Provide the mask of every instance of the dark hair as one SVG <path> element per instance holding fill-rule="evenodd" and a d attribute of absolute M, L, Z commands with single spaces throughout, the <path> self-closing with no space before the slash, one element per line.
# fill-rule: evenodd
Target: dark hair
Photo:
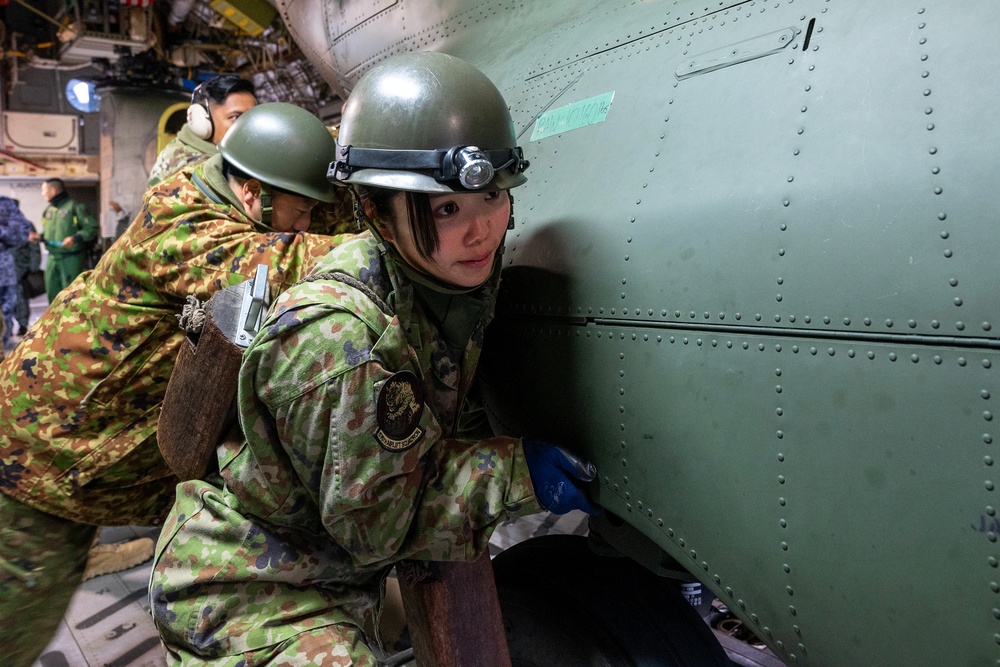
<path fill-rule="evenodd" d="M 225 179 L 233 177 L 243 181 L 247 181 L 254 179 L 260 181 L 269 187 L 272 192 L 279 192 L 309 199 L 309 197 L 291 191 L 284 188 L 280 188 L 249 174 L 224 158 L 222 159 L 222 172 Z"/>
<path fill-rule="evenodd" d="M 247 93 L 256 96 L 254 83 L 233 74 L 223 74 L 203 82 L 198 86 L 193 94 L 192 102 L 210 102 L 216 104 L 223 104 L 229 96 L 235 93 Z"/>
<path fill-rule="evenodd" d="M 368 200 L 374 205 L 381 219 L 395 231 L 399 222 L 391 205 L 392 199 L 399 194 L 404 196 L 409 228 L 419 254 L 429 260 L 440 243 L 428 193 L 403 192 L 396 190 L 366 186 L 357 186 L 356 194 L 362 202 Z M 359 210 L 358 215 L 364 214 Z"/>
<path fill-rule="evenodd" d="M 58 178 L 49 178 L 51 179 L 46 179 L 45 183 L 51 187 L 53 187 L 58 193 L 65 192 L 65 183 L 62 179 Z"/>
<path fill-rule="evenodd" d="M 224 158 L 222 159 L 222 170 L 223 176 L 227 179 L 232 176 L 242 180 L 248 180 L 254 178 Z"/>

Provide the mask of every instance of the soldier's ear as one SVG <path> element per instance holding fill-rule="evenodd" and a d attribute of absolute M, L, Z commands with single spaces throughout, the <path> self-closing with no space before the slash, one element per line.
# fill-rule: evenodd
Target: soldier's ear
<path fill-rule="evenodd" d="M 390 225 L 378 217 L 379 212 L 374 202 L 366 198 L 361 201 L 362 210 L 365 216 L 377 229 L 383 240 L 390 241 L 395 240 L 393 231 Z"/>
<path fill-rule="evenodd" d="M 255 202 L 260 198 L 261 188 L 261 184 L 259 180 L 251 178 L 242 183 L 240 195 L 240 199 L 246 209 L 249 210 Z"/>

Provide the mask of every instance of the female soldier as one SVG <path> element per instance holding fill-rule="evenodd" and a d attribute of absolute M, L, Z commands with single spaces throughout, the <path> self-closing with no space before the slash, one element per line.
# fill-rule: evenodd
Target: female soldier
<path fill-rule="evenodd" d="M 281 296 L 243 360 L 238 405 L 247 442 L 218 454 L 224 485 L 193 481 L 179 486 L 177 502 L 161 536 L 150 592 L 153 616 L 170 656 L 179 663 L 375 665 L 363 624 L 379 617 L 386 575 L 399 559 L 474 560 L 485 551 L 493 528 L 506 517 L 539 511 L 593 510 L 572 476 L 585 479 L 557 447 L 490 435 L 470 393 L 486 324 L 493 314 L 504 237 L 512 216 L 508 189 L 523 184 L 526 164 L 515 141 L 512 120 L 500 92 L 482 73 L 459 59 L 432 52 L 393 57 L 363 76 L 347 102 L 332 177 L 357 189 L 358 213 L 370 230 L 329 253 L 310 277 Z"/>

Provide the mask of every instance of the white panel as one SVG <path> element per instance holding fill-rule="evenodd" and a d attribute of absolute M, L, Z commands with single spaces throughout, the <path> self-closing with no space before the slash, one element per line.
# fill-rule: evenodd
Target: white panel
<path fill-rule="evenodd" d="M 45 155 L 49 154 L 74 155 L 79 154 L 79 118 L 74 115 L 41 114 L 17 112 L 3 112 L 3 149 L 21 155 Z"/>

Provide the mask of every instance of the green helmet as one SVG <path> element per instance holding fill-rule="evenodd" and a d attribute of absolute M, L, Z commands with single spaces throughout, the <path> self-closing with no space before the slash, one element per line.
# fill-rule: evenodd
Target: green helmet
<path fill-rule="evenodd" d="M 253 107 L 239 117 L 219 143 L 218 148 L 225 160 L 241 171 L 265 184 L 294 194 L 328 203 L 334 201 L 334 189 L 326 177 L 327 168 L 336 150 L 336 145 L 331 133 L 317 117 L 303 108 L 288 103 L 265 103 Z"/>
<path fill-rule="evenodd" d="M 335 163 L 331 164 L 329 176 L 337 184 L 359 184 L 416 192 L 464 192 L 513 188 L 526 182 L 523 171 L 529 166 L 516 142 L 512 119 L 506 103 L 496 86 L 478 69 L 458 58 L 437 52 L 413 52 L 392 57 L 372 69 L 362 77 L 348 98 L 340 126 Z"/>

